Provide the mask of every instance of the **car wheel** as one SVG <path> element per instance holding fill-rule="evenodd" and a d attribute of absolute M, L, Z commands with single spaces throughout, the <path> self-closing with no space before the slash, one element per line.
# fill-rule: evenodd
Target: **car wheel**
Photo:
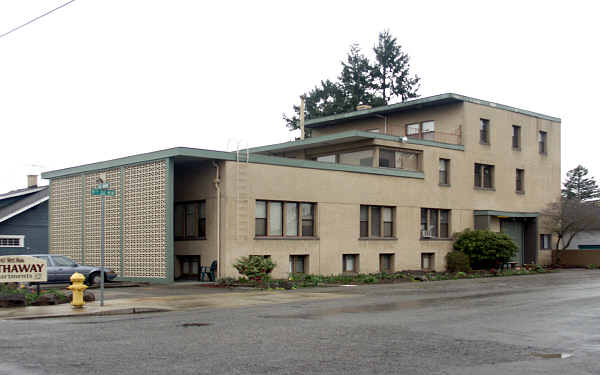
<path fill-rule="evenodd" d="M 89 276 L 89 280 L 88 284 L 91 286 L 100 286 L 101 282 L 101 275 L 98 273 L 94 273 Z"/>

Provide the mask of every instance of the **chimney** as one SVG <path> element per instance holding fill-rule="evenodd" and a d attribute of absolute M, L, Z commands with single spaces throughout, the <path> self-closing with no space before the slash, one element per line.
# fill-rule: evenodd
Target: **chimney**
<path fill-rule="evenodd" d="M 36 175 L 27 175 L 27 186 L 28 188 L 32 188 L 37 187 L 38 181 L 38 176 Z"/>

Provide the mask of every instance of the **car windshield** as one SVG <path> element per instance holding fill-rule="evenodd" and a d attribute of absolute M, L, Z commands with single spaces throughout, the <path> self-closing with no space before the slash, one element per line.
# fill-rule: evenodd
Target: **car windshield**
<path fill-rule="evenodd" d="M 53 259 L 56 266 L 72 266 L 76 263 L 73 260 L 65 256 L 54 256 Z"/>

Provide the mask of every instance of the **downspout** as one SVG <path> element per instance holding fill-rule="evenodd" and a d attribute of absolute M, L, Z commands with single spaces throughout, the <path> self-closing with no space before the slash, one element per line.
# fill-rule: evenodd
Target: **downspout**
<path fill-rule="evenodd" d="M 221 225 L 220 214 L 221 197 L 220 192 L 220 168 L 218 163 L 214 161 L 211 162 L 216 169 L 216 176 L 213 182 L 216 190 L 217 202 L 217 214 L 216 212 L 217 219 L 216 232 L 217 230 L 216 236 L 217 258 L 217 279 L 221 277 L 221 259 L 220 252 L 221 254 L 220 241 L 220 229 Z"/>

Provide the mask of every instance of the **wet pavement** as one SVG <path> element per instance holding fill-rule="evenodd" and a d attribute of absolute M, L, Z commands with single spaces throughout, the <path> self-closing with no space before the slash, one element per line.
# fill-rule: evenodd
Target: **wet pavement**
<path fill-rule="evenodd" d="M 382 374 L 399 373 L 424 374 L 599 374 L 600 368 L 600 270 L 570 270 L 558 273 L 528 276 L 435 282 L 311 289 L 265 292 L 212 290 L 198 296 L 198 300 L 213 301 L 197 307 L 182 304 L 181 310 L 161 313 L 16 321 L 0 321 L 0 374 L 64 374 L 97 373 L 107 369 L 115 373 L 140 374 L 169 373 L 184 374 Z M 166 287 L 158 296 L 147 290 L 137 293 L 137 299 L 157 302 L 156 298 L 176 302 L 183 294 L 170 296 Z M 121 299 L 131 299 L 131 295 L 120 294 Z M 189 285 L 188 293 L 200 288 Z"/>

